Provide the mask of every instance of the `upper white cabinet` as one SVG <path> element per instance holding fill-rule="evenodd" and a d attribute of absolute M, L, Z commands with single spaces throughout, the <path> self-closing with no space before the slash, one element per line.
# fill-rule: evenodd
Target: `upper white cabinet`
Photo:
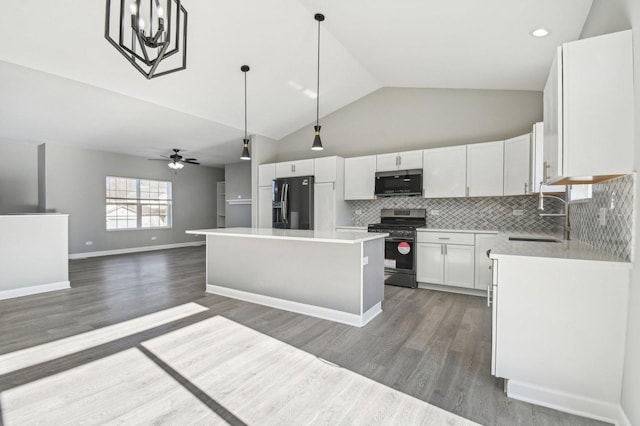
<path fill-rule="evenodd" d="M 541 189 L 541 183 L 545 181 L 543 174 L 544 164 L 543 152 L 544 146 L 544 123 L 540 122 L 533 125 L 531 136 L 531 151 L 530 182 L 531 184 L 529 193 L 538 193 Z M 565 186 L 542 185 L 542 192 L 565 192 Z"/>
<path fill-rule="evenodd" d="M 486 196 L 503 196 L 503 148 L 504 144 L 503 141 L 496 141 L 490 142 L 467 145 L 467 195 L 471 197 Z"/>
<path fill-rule="evenodd" d="M 276 178 L 314 175 L 314 162 L 313 158 L 308 160 L 304 160 L 285 162 L 277 163 L 275 168 Z"/>
<path fill-rule="evenodd" d="M 352 200 L 375 199 L 375 184 L 376 158 L 375 154 L 370 156 L 354 157 L 345 159 L 344 185 L 344 200 Z"/>
<path fill-rule="evenodd" d="M 318 158 L 314 160 L 314 169 L 315 183 L 336 182 L 337 178 L 337 170 L 338 162 L 343 162 L 343 159 L 339 157 L 334 156 L 328 157 Z"/>
<path fill-rule="evenodd" d="M 599 181 L 611 175 L 627 174 L 633 172 L 633 66 L 631 30 L 566 43 L 559 47 L 544 90 L 544 149 L 545 173 L 544 180 L 550 183 L 561 183 Z"/>
<path fill-rule="evenodd" d="M 531 134 L 528 134 L 505 140 L 504 143 L 504 196 L 515 195 L 522 195 L 530 193 L 531 186 L 530 179 L 530 168 L 531 164 L 530 157 L 530 145 Z"/>
<path fill-rule="evenodd" d="M 423 150 L 423 162 L 424 166 L 423 177 L 423 182 L 424 198 L 430 198 L 463 197 L 466 195 L 466 165 L 467 147 L 465 145 L 451 147 Z"/>
<path fill-rule="evenodd" d="M 276 176 L 276 166 L 275 162 L 270 164 L 265 164 L 259 165 L 258 170 L 258 182 L 259 182 L 258 186 L 262 187 L 263 186 L 271 186 L 273 180 Z"/>
<path fill-rule="evenodd" d="M 376 171 L 380 172 L 401 170 L 422 169 L 423 165 L 423 161 L 422 150 L 418 150 L 414 151 L 410 151 L 395 153 L 376 155 Z"/>

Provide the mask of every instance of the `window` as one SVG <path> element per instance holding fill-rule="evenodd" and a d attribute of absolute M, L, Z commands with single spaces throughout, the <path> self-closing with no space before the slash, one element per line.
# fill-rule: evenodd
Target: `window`
<path fill-rule="evenodd" d="M 172 187 L 171 182 L 129 178 L 107 176 L 106 181 L 106 230 L 161 228 L 171 228 L 172 222 Z"/>

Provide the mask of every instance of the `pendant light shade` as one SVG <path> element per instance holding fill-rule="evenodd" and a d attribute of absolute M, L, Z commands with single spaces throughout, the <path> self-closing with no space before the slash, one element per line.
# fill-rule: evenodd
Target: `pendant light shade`
<path fill-rule="evenodd" d="M 320 94 L 319 90 L 320 76 L 320 24 L 325 18 L 324 14 L 318 13 L 314 15 L 314 19 L 318 22 L 318 48 L 317 55 L 318 53 L 317 68 L 317 87 L 316 98 L 317 104 L 316 125 L 314 126 L 315 134 L 312 147 L 312 150 L 323 150 L 320 134 L 321 127 L 319 124 L 319 104 Z"/>
<path fill-rule="evenodd" d="M 245 117 L 244 130 L 245 136 L 243 140 L 243 148 L 242 153 L 240 159 L 243 160 L 251 160 L 249 148 L 249 140 L 247 134 L 247 73 L 251 68 L 247 65 L 242 65 L 241 70 L 244 74 L 244 113 Z"/>

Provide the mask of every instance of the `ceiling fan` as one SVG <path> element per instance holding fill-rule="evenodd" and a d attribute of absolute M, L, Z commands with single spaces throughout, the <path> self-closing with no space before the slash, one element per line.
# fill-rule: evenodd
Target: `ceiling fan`
<path fill-rule="evenodd" d="M 169 168 L 176 170 L 182 169 L 186 163 L 187 164 L 200 165 L 196 158 L 186 158 L 179 154 L 182 149 L 173 149 L 174 153 L 168 156 L 161 155 L 162 159 L 153 158 L 148 160 L 164 161 L 171 160 L 168 164 Z"/>

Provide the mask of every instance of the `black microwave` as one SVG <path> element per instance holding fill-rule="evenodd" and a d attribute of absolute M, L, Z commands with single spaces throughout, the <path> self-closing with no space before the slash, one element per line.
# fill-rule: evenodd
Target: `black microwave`
<path fill-rule="evenodd" d="M 377 172 L 375 175 L 375 194 L 379 197 L 402 196 L 422 196 L 422 169 L 415 169 L 413 170 L 396 171 L 386 172 Z"/>

